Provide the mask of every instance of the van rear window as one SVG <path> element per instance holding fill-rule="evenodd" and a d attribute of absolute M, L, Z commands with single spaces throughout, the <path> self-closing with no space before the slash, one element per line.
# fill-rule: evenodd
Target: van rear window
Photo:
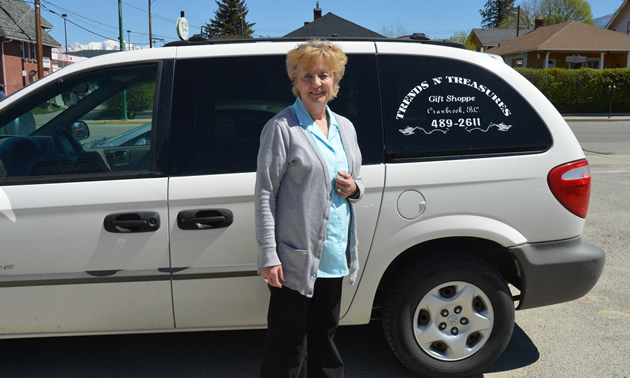
<path fill-rule="evenodd" d="M 552 145 L 552 137 L 542 119 L 523 97 L 502 79 L 490 71 L 470 63 L 441 58 L 421 56 L 380 55 L 379 59 L 382 84 L 387 160 L 403 158 L 426 157 L 459 157 L 494 154 L 538 152 L 547 150 Z"/>

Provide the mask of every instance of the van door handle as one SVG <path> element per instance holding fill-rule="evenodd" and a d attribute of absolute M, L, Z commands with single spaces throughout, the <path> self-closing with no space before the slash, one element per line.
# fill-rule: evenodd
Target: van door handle
<path fill-rule="evenodd" d="M 157 231 L 160 226 L 160 218 L 158 213 L 154 212 L 138 212 L 134 213 L 119 213 L 106 216 L 104 222 L 104 227 L 106 231 L 114 233 L 128 233 L 151 232 Z"/>
<path fill-rule="evenodd" d="M 192 210 L 185 210 L 178 213 L 177 222 L 180 229 L 185 230 L 202 230 L 229 227 L 233 221 L 233 214 L 230 210 L 224 209 L 196 209 Z"/>

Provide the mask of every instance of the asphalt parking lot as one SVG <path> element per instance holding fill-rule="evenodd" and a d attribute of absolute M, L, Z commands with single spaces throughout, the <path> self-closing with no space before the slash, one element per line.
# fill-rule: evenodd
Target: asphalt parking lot
<path fill-rule="evenodd" d="M 605 118 L 568 119 L 569 123 L 583 148 L 591 166 L 592 182 L 591 201 L 583 239 L 604 249 L 607 255 L 605 269 L 598 283 L 588 295 L 576 301 L 547 307 L 517 312 L 515 332 L 505 353 L 484 376 L 493 377 L 522 377 L 526 376 L 549 377 L 622 377 L 630 375 L 630 294 L 626 288 L 630 285 L 630 231 L 630 194 L 630 121 L 626 117 L 609 120 Z"/>

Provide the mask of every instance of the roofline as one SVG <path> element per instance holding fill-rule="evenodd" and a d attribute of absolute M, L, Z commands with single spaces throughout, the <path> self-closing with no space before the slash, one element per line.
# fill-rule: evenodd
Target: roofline
<path fill-rule="evenodd" d="M 335 17 L 340 20 L 354 27 L 378 36 L 385 37 L 381 34 L 373 31 L 367 28 L 333 13 L 334 12 L 329 12 L 324 15 L 312 21 L 306 23 L 301 27 L 290 32 L 285 35 L 285 37 L 295 33 L 299 34 L 303 33 L 306 34 L 310 32 L 308 30 L 304 33 L 304 29 L 318 29 L 322 27 L 321 23 L 331 19 L 329 17 Z M 371 38 L 370 36 L 366 38 Z"/>
<path fill-rule="evenodd" d="M 8 40 L 22 42 L 26 42 L 35 44 L 37 42 L 32 40 L 16 37 L 15 37 L 4 35 L 5 36 L 0 36 L 5 42 Z M 64 45 L 58 44 L 60 45 L 47 44 L 49 43 L 42 42 L 42 45 L 51 47 L 52 48 L 61 47 Z"/>
<path fill-rule="evenodd" d="M 606 26 L 605 25 L 605 29 L 608 29 L 612 22 L 616 19 L 618 15 L 621 11 L 628 1 L 629 0 L 624 0 L 623 2 L 618 8 L 610 19 Z"/>
<path fill-rule="evenodd" d="M 304 42 L 315 38 L 324 39 L 333 42 L 347 41 L 360 42 L 396 42 L 417 43 L 437 45 L 467 49 L 463 43 L 456 41 L 445 39 L 440 39 L 432 40 L 420 33 L 418 33 L 408 36 L 404 36 L 397 38 L 390 38 L 384 37 L 380 38 L 366 37 L 320 37 L 316 36 L 306 37 L 278 37 L 256 38 L 220 39 L 206 39 L 197 34 L 188 40 L 168 42 L 164 47 L 181 46 L 194 46 L 220 44 L 270 42 Z"/>
<path fill-rule="evenodd" d="M 496 55 L 501 56 L 505 55 L 509 55 L 521 53 L 536 52 L 544 52 L 548 51 L 559 52 L 572 52 L 576 53 L 581 52 L 612 52 L 610 51 L 619 52 L 630 52 L 630 48 L 628 49 L 578 49 L 580 50 L 572 49 L 542 49 L 522 50 L 500 54 L 494 53 L 491 49 L 484 51 L 484 53 Z"/>
<path fill-rule="evenodd" d="M 583 51 L 594 52 L 600 52 L 617 51 L 626 52 L 630 51 L 630 48 L 626 49 L 547 49 L 531 50 L 534 51 L 560 51 L 579 52 Z"/>

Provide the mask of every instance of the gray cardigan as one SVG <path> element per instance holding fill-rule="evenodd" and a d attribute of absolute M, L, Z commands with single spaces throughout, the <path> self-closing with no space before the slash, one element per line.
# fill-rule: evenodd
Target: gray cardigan
<path fill-rule="evenodd" d="M 325 162 L 308 134 L 299 123 L 293 111 L 288 107 L 269 120 L 261 133 L 257 164 L 255 199 L 256 234 L 259 254 L 258 269 L 268 266 L 282 265 L 285 280 L 282 284 L 308 297 L 312 297 L 326 232 L 333 190 Z M 359 267 L 358 260 L 356 226 L 353 204 L 362 198 L 364 187 L 361 177 L 361 156 L 354 127 L 347 118 L 335 114 L 348 160 L 350 173 L 359 188 L 359 198 L 349 199 L 351 216 L 347 249 L 351 284 L 355 283 Z"/>

